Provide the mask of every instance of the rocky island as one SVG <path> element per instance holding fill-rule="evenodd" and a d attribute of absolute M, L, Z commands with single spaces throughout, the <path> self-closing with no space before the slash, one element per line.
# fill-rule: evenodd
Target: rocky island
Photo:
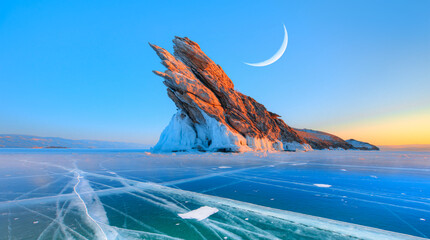
<path fill-rule="evenodd" d="M 336 136 L 326 133 L 312 130 L 291 128 L 275 113 L 268 111 L 265 106 L 259 103 L 251 97 L 241 93 L 235 89 L 232 81 L 222 69 L 203 52 L 198 44 L 187 38 L 175 37 L 173 55 L 161 47 L 150 44 L 162 61 L 167 70 L 163 72 L 153 71 L 157 75 L 162 77 L 167 88 L 167 93 L 178 108 L 178 112 L 172 117 L 171 121 L 161 135 L 153 150 L 158 152 L 181 151 L 217 151 L 234 152 L 268 150 L 273 151 L 306 151 L 314 149 L 337 149 L 378 150 L 376 146 L 359 142 L 348 142 Z"/>

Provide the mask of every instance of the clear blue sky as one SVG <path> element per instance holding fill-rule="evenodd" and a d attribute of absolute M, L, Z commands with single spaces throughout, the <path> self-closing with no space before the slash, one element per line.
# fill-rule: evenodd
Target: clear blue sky
<path fill-rule="evenodd" d="M 176 110 L 174 104 L 166 95 L 166 88 L 152 70 L 164 70 L 158 58 L 146 42 L 151 42 L 172 51 L 173 36 L 186 36 L 200 44 L 203 50 L 228 73 L 238 90 L 262 103 L 271 111 L 278 113 L 289 125 L 324 130 L 340 135 L 350 123 L 350 128 L 373 119 L 387 118 L 430 109 L 430 1 L 374 1 L 212 1 L 78 1 L 14 1 L 0 2 L 0 133 L 29 134 L 43 136 L 56 136 L 75 139 L 95 139 L 150 143 L 154 144 Z M 281 45 L 283 38 L 283 22 L 289 32 L 289 44 L 283 57 L 272 65 L 260 68 L 248 66 L 242 62 L 259 62 L 271 57 Z"/>

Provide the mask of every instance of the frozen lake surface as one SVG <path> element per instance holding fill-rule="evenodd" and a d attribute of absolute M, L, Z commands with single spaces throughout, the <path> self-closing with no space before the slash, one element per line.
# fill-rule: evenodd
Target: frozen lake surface
<path fill-rule="evenodd" d="M 23 150 L 1 149 L 0 154 L 0 239 L 417 239 L 430 237 L 430 153 L 420 152 L 317 151 L 301 153 L 255 153 L 233 154 L 215 153 L 193 154 L 153 154 L 137 150 L 112 150 L 32 149 Z"/>

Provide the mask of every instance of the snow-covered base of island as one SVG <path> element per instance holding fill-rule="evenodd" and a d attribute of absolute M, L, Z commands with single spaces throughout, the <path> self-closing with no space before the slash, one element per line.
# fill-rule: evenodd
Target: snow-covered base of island
<path fill-rule="evenodd" d="M 338 147 L 337 148 L 329 147 L 328 150 L 337 151 L 345 151 L 345 149 Z"/>
<path fill-rule="evenodd" d="M 297 142 L 285 142 L 284 145 L 283 149 L 287 151 L 291 151 L 302 152 L 310 151 L 314 150 L 312 148 L 309 144 L 301 144 Z"/>
<path fill-rule="evenodd" d="M 206 122 L 204 125 L 193 123 L 186 114 L 179 110 L 172 118 L 169 124 L 163 131 L 157 144 L 152 149 L 153 152 L 165 152 L 188 151 L 218 151 L 235 152 L 258 151 L 309 151 L 313 149 L 307 144 L 301 144 L 297 142 L 283 142 L 278 141 L 274 142 L 264 138 L 243 137 L 241 134 L 231 131 L 228 127 L 202 112 Z"/>

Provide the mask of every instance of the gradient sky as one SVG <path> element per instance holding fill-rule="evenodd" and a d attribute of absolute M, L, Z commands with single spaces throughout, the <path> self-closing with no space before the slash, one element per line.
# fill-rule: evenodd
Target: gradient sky
<path fill-rule="evenodd" d="M 374 1 L 217 1 L 87 1 L 14 1 L 0 2 L 0 133 L 54 136 L 76 139 L 94 139 L 149 143 L 154 144 L 176 110 L 175 105 L 168 97 L 161 78 L 154 75 L 151 70 L 165 70 L 156 55 L 146 42 L 151 42 L 172 51 L 173 36 L 186 36 L 197 42 L 208 55 L 225 70 L 235 84 L 236 89 L 264 104 L 269 110 L 278 113 L 290 126 L 327 131 L 346 139 L 353 138 L 380 145 L 391 144 L 430 144 L 430 1 Z M 242 62 L 259 62 L 271 57 L 279 48 L 283 39 L 283 23 L 289 32 L 289 43 L 284 56 L 272 65 L 262 68 L 247 66 Z"/>

